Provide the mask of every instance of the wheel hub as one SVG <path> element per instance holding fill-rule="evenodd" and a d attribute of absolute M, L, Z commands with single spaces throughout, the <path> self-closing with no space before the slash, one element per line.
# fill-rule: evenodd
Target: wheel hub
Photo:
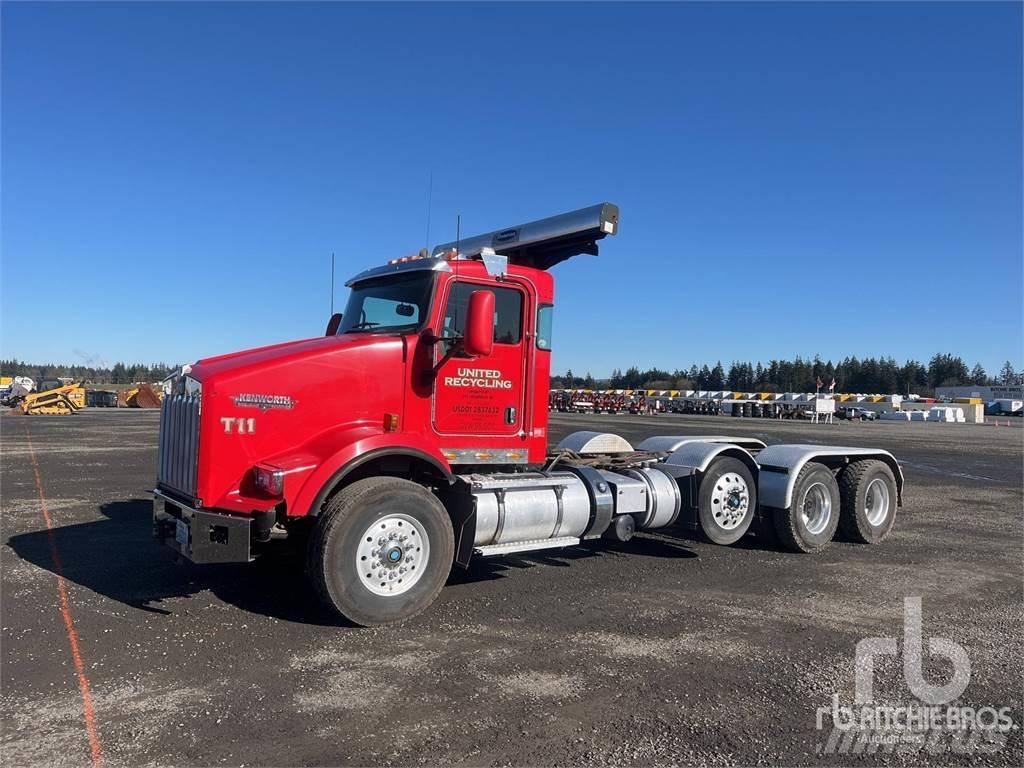
<path fill-rule="evenodd" d="M 401 594 L 411 588 L 421 576 L 429 556 L 429 543 L 425 529 L 418 521 L 404 514 L 395 514 L 378 519 L 364 533 L 359 542 L 356 555 L 356 567 L 360 580 L 367 589 L 375 594 L 388 596 Z"/>
<path fill-rule="evenodd" d="M 832 516 L 832 500 L 827 488 L 821 482 L 816 482 L 806 490 L 801 507 L 801 516 L 803 524 L 810 534 L 817 535 L 826 530 Z"/>
<path fill-rule="evenodd" d="M 726 530 L 731 530 L 740 525 L 745 517 L 749 507 L 749 494 L 747 486 L 742 477 L 733 473 L 728 473 L 720 478 L 713 488 L 711 499 L 713 517 L 720 527 Z"/>
<path fill-rule="evenodd" d="M 865 515 L 869 524 L 876 527 L 882 525 L 889 514 L 890 508 L 890 499 L 889 488 L 881 478 L 875 478 L 869 483 L 865 495 Z"/>

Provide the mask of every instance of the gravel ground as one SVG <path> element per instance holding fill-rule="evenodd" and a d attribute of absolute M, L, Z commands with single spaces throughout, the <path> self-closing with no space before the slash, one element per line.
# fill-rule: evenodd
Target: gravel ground
<path fill-rule="evenodd" d="M 234 765 L 338 765 L 963 764 L 1023 764 L 1021 730 L 1011 730 L 1003 748 L 960 753 L 946 749 L 827 755 L 828 730 L 816 730 L 816 710 L 853 697 L 855 644 L 872 636 L 902 637 L 903 598 L 922 597 L 924 638 L 943 637 L 963 646 L 971 662 L 970 682 L 958 703 L 973 707 L 1008 707 L 1016 724 L 1022 723 L 1022 575 L 1022 436 L 1021 426 L 848 423 L 833 426 L 692 416 L 552 416 L 553 439 L 580 428 L 615 431 L 634 441 L 652 434 L 749 434 L 767 441 L 880 446 L 890 450 L 905 464 L 906 499 L 891 539 L 876 548 L 838 542 L 815 556 L 794 555 L 750 539 L 729 549 L 671 535 L 640 535 L 632 541 L 476 562 L 468 572 L 455 572 L 434 607 L 416 619 L 395 627 L 361 630 L 342 627 L 313 600 L 297 559 L 281 555 L 246 566 L 181 566 L 149 536 L 158 413 L 139 411 L 88 411 L 69 417 L 0 418 L 2 477 L 2 761 L 4 765 Z M 875 699 L 903 705 L 912 699 L 899 660 L 885 658 L 876 666 Z M 951 666 L 925 650 L 925 677 L 939 685 L 949 678 Z"/>

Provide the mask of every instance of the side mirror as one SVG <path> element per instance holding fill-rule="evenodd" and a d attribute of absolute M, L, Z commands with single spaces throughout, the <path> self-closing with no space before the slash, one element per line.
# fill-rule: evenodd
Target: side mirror
<path fill-rule="evenodd" d="M 343 316 L 342 313 L 334 313 L 331 317 L 327 325 L 325 336 L 332 336 L 336 335 L 342 321 Z"/>
<path fill-rule="evenodd" d="M 494 322 L 494 293 L 484 290 L 477 290 L 470 295 L 467 313 L 467 324 L 464 339 L 464 350 L 470 357 L 477 357 L 490 355 L 493 348 Z"/>

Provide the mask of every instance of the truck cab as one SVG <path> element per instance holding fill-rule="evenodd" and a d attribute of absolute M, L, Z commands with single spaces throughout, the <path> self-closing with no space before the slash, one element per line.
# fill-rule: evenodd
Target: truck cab
<path fill-rule="evenodd" d="M 554 291 L 550 267 L 579 254 L 597 255 L 599 241 L 618 232 L 619 208 L 603 204 L 437 246 L 432 251 L 395 259 L 352 277 L 345 311 L 331 318 L 324 336 L 201 359 L 167 381 L 161 414 L 157 482 L 154 492 L 154 535 L 195 563 L 249 562 L 280 538 L 308 536 L 307 572 L 324 602 L 355 624 L 380 624 L 407 618 L 428 606 L 443 586 L 453 563 L 466 567 L 472 557 L 569 546 L 604 537 L 626 542 L 635 531 L 682 522 L 717 544 L 733 544 L 748 532 L 758 510 L 759 441 L 657 436 L 634 448 L 617 435 L 579 431 L 548 450 L 548 425 Z M 850 494 L 873 488 L 874 517 L 854 534 L 873 543 L 887 536 L 902 486 L 898 465 L 886 452 L 795 446 L 774 454 L 767 496 L 785 519 L 783 534 L 797 551 L 813 551 L 827 544 L 840 521 L 838 477 L 846 464 L 860 463 Z M 815 524 L 801 522 L 807 504 L 820 507 Z M 866 516 L 851 510 L 850 521 Z"/>

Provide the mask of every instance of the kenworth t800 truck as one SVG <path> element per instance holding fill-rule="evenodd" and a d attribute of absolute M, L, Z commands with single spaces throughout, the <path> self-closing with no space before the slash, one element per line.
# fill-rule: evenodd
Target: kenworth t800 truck
<path fill-rule="evenodd" d="M 197 563 L 249 562 L 277 538 L 308 536 L 307 567 L 313 587 L 328 605 L 355 624 L 370 625 L 403 620 L 428 607 L 444 585 L 453 563 L 466 568 L 473 558 L 576 545 L 603 537 L 626 542 L 636 531 L 682 525 L 718 545 L 735 544 L 757 519 L 774 528 L 784 547 L 810 553 L 827 545 L 840 525 L 848 538 L 876 544 L 889 534 L 902 499 L 903 475 L 894 457 L 884 450 L 806 445 L 772 445 L 750 438 L 658 436 L 633 445 L 611 433 L 577 432 L 548 449 L 548 401 L 554 297 L 551 267 L 578 254 L 597 254 L 599 241 L 619 231 L 619 209 L 607 203 L 447 244 L 364 271 L 347 283 L 351 290 L 344 313 L 332 317 L 325 336 L 207 358 L 185 367 L 168 383 L 161 414 L 158 477 L 154 498 L 154 533 L 182 556 Z"/>

